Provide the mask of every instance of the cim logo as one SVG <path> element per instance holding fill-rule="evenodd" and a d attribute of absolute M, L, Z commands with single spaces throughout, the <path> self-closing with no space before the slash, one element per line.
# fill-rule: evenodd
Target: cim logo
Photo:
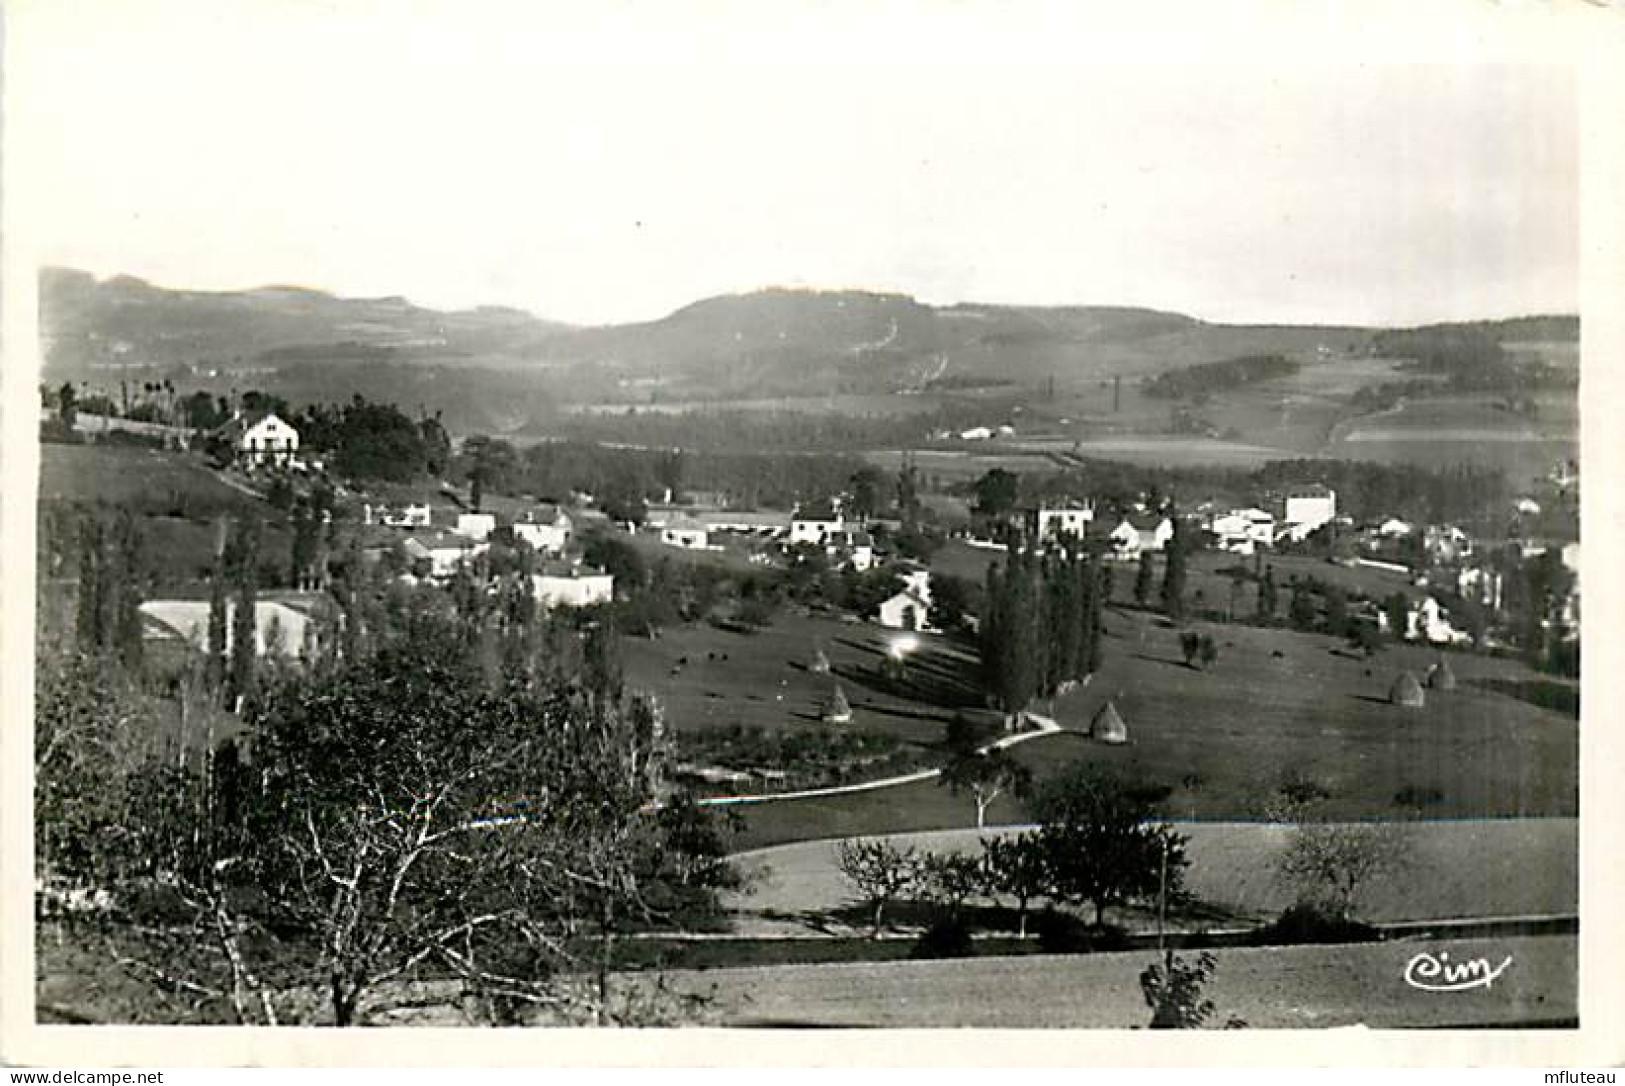
<path fill-rule="evenodd" d="M 1436 955 L 1424 951 L 1407 961 L 1404 973 L 1404 981 L 1414 988 L 1425 991 L 1444 992 L 1457 992 L 1480 988 L 1490 988 L 1512 963 L 1512 956 L 1506 956 L 1498 966 L 1492 966 L 1488 958 L 1475 958 L 1460 962 L 1451 962 L 1448 951 Z"/>

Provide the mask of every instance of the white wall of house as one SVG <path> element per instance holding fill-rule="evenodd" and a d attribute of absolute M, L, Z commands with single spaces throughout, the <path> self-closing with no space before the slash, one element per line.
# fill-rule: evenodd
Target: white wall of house
<path fill-rule="evenodd" d="M 793 544 L 804 544 L 821 545 L 827 535 L 844 530 L 844 521 L 839 519 L 831 520 L 801 519 L 792 519 L 789 542 Z"/>
<path fill-rule="evenodd" d="M 1289 526 L 1289 533 L 1294 540 L 1300 541 L 1336 517 L 1336 491 L 1322 489 L 1287 493 L 1284 506 L 1284 523 Z"/>
<path fill-rule="evenodd" d="M 516 522 L 512 527 L 515 538 L 524 542 L 539 552 L 550 554 L 560 554 L 567 548 L 570 535 L 570 522 L 561 516 L 554 524 L 545 524 L 533 522 Z"/>
<path fill-rule="evenodd" d="M 454 530 L 457 534 L 476 541 L 482 542 L 488 539 L 495 529 L 496 521 L 494 515 L 487 513 L 460 513 Z"/>
<path fill-rule="evenodd" d="M 183 641 L 200 650 L 206 650 L 209 613 L 209 603 L 205 600 L 159 600 L 147 600 L 140 605 L 141 612 L 148 620 L 145 636 L 158 639 L 173 638 Z M 275 640 L 280 640 L 282 655 L 291 658 L 303 656 L 313 621 L 304 612 L 275 600 L 256 600 L 254 607 L 256 656 L 265 656 Z M 226 605 L 225 651 L 230 652 L 234 639 L 236 601 L 227 599 Z"/>
<path fill-rule="evenodd" d="M 667 526 L 661 530 L 661 542 L 666 545 L 684 549 L 704 550 L 709 548 L 709 537 L 707 529 L 701 526 Z"/>
<path fill-rule="evenodd" d="M 884 601 L 879 608 L 879 620 L 882 626 L 894 629 L 913 629 L 922 630 L 927 628 L 929 604 L 909 590 L 905 590 Z"/>
<path fill-rule="evenodd" d="M 569 574 L 533 574 L 533 589 L 538 605 L 546 607 L 563 606 L 582 607 L 611 602 L 613 598 L 613 575 L 592 571 Z"/>
<path fill-rule="evenodd" d="M 237 440 L 236 447 L 239 457 L 255 464 L 284 463 L 291 459 L 299 448 L 299 433 L 295 428 L 274 414 L 268 414 L 251 425 L 246 427 Z"/>
<path fill-rule="evenodd" d="M 1089 525 L 1094 519 L 1093 507 L 1083 506 L 1059 508 L 1038 508 L 1036 515 L 1036 525 L 1037 535 L 1040 539 L 1071 535 L 1080 538 L 1086 534 Z"/>

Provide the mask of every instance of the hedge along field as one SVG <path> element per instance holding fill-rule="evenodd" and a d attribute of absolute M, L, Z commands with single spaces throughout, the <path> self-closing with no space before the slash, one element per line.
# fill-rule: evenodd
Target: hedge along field
<path fill-rule="evenodd" d="M 1428 691 L 1424 709 L 1402 709 L 1385 701 L 1390 685 L 1403 669 L 1420 677 L 1439 654 L 1422 646 L 1391 646 L 1369 661 L 1348 654 L 1338 639 L 1277 629 L 1196 623 L 1191 627 L 1215 638 L 1219 658 L 1206 672 L 1186 667 L 1178 645 L 1179 631 L 1150 613 L 1110 611 L 1104 667 L 1089 686 L 1058 700 L 1053 716 L 1068 732 L 1023 743 L 1013 753 L 1040 778 L 1078 758 L 1171 789 L 1162 809 L 1173 818 L 1204 820 L 1255 819 L 1272 791 L 1288 776 L 1310 779 L 1326 790 L 1328 812 L 1342 818 L 1424 817 L 1428 819 L 1575 816 L 1578 808 L 1578 721 L 1516 695 L 1553 684 L 1516 661 L 1452 653 L 1447 658 L 1459 684 L 1454 691 Z M 930 781 L 870 792 L 740 807 L 745 827 L 735 843 L 739 849 L 813 838 L 973 826 L 973 804 Z M 1079 734 L 1108 697 L 1114 701 L 1127 724 L 1129 743 L 1118 748 L 1097 744 Z M 1024 821 L 1026 814 L 1011 797 L 1000 797 L 988 813 L 992 823 Z M 853 727 L 867 724 L 861 710 Z"/>
<path fill-rule="evenodd" d="M 1578 909 L 1578 822 L 1575 818 L 1414 822 L 1403 826 L 1411 848 L 1411 862 L 1404 872 L 1370 882 L 1360 895 L 1360 916 L 1373 922 L 1572 914 Z M 1274 917 L 1294 900 L 1293 889 L 1276 878 L 1277 859 L 1289 839 L 1289 827 L 1255 822 L 1176 823 L 1176 828 L 1189 839 L 1185 887 L 1201 902 L 1236 916 L 1237 923 Z M 776 846 L 738 855 L 737 866 L 759 879 L 749 893 L 730 894 L 728 907 L 746 913 L 834 911 L 851 902 L 854 893 L 836 866 L 833 842 L 821 840 Z M 1016 832 L 1017 828 L 999 827 L 980 832 L 968 829 L 908 834 L 893 838 L 900 845 L 938 852 L 977 852 L 983 837 Z"/>

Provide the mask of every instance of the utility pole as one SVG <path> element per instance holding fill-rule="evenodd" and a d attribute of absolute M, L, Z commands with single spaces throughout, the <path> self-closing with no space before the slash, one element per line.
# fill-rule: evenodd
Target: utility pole
<path fill-rule="evenodd" d="M 1168 841 L 1163 838 L 1159 880 L 1158 933 L 1158 951 L 1164 956 L 1165 967 L 1171 977 L 1172 963 L 1172 951 L 1165 947 L 1165 924 L 1167 896 Z"/>

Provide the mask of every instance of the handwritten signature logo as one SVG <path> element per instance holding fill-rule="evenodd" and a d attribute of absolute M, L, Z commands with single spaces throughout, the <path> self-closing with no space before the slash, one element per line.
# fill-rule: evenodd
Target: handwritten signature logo
<path fill-rule="evenodd" d="M 1512 956 L 1506 956 L 1499 965 L 1492 967 L 1489 959 L 1481 957 L 1452 963 L 1448 951 L 1435 955 L 1428 951 L 1416 955 L 1407 962 L 1404 972 L 1404 982 L 1415 988 L 1426 991 L 1445 992 L 1459 992 L 1481 987 L 1489 989 L 1512 963 Z"/>

